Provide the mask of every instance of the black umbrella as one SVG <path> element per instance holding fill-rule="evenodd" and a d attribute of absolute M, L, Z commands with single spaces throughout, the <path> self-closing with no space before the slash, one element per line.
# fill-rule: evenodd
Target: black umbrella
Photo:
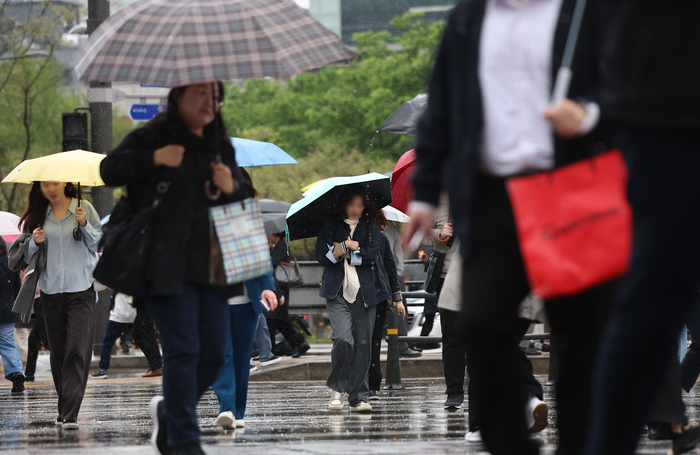
<path fill-rule="evenodd" d="M 411 136 L 415 137 L 419 117 L 427 107 L 428 99 L 428 94 L 419 94 L 413 99 L 402 104 L 382 125 L 377 131 Z"/>
<path fill-rule="evenodd" d="M 288 231 L 290 240 L 295 240 L 313 237 L 317 236 L 324 219 L 337 213 L 339 198 L 345 187 L 352 185 L 359 185 L 366 189 L 370 197 L 379 208 L 389 205 L 392 201 L 390 179 L 382 174 L 372 173 L 351 177 L 335 177 L 318 184 L 308 191 L 303 199 L 293 204 L 288 213 L 287 218 Z"/>
<path fill-rule="evenodd" d="M 285 232 L 286 228 L 286 215 L 292 204 L 284 202 L 268 199 L 263 199 L 259 201 L 260 209 L 261 210 L 266 234 L 276 234 Z"/>

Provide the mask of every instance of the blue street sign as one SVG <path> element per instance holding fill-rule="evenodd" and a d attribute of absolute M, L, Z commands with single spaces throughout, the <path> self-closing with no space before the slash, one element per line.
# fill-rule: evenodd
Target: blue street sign
<path fill-rule="evenodd" d="M 141 83 L 140 86 L 142 87 L 159 88 L 167 88 L 169 87 L 158 85 L 149 84 Z"/>
<path fill-rule="evenodd" d="M 158 114 L 166 110 L 166 105 L 158 104 L 136 104 L 131 107 L 130 113 L 132 120 L 150 120 Z"/>

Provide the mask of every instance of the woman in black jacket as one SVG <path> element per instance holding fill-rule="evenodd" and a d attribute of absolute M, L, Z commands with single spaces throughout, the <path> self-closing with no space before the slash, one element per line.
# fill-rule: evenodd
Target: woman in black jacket
<path fill-rule="evenodd" d="M 224 361 L 229 322 L 228 297 L 243 294 L 242 283 L 231 289 L 210 285 L 210 233 L 209 208 L 243 199 L 251 194 L 243 180 L 235 159 L 235 154 L 219 111 L 224 95 L 222 83 L 213 83 L 173 88 L 169 94 L 167 111 L 128 135 L 100 166 L 103 179 L 110 186 L 127 186 L 129 202 L 136 211 L 154 203 L 157 188 L 165 191 L 153 224 L 152 247 L 146 270 L 147 294 L 144 299 L 147 310 L 160 332 L 164 355 L 163 397 L 154 397 L 151 403 L 151 413 L 154 418 L 153 444 L 159 454 L 203 454 L 195 410 L 198 400 L 213 383 Z"/>
<path fill-rule="evenodd" d="M 8 265 L 7 246 L 5 240 L 0 237 L 0 354 L 2 358 L 6 379 L 13 382 L 12 393 L 24 392 L 24 376 L 22 370 L 22 360 L 18 349 L 15 344 L 14 337 L 14 330 L 15 324 L 19 319 L 19 315 L 12 312 L 13 305 L 21 286 L 20 274 L 11 270 Z"/>
<path fill-rule="evenodd" d="M 368 374 L 371 360 L 371 342 L 376 314 L 376 305 L 391 298 L 390 292 L 382 280 L 377 265 L 383 238 L 378 224 L 387 222 L 382 213 L 374 204 L 365 190 L 359 186 L 350 186 L 341 196 L 338 204 L 339 214 L 325 220 L 319 232 L 316 248 L 316 258 L 324 267 L 320 296 L 327 299 L 327 307 L 332 329 L 332 369 L 326 384 L 332 389 L 329 409 L 334 410 L 343 410 L 342 393 L 348 393 L 348 400 L 352 411 L 368 412 L 373 408 L 368 404 L 369 394 Z"/>

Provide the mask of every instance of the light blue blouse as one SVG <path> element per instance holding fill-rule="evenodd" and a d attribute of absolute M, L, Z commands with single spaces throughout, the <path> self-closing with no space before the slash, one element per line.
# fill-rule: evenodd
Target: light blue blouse
<path fill-rule="evenodd" d="M 41 291 L 46 294 L 72 293 L 85 291 L 93 284 L 94 280 L 92 274 L 97 262 L 96 253 L 98 249 L 98 244 L 102 236 L 102 227 L 99 216 L 93 206 L 83 199 L 82 205 L 86 212 L 87 218 L 87 225 L 80 228 L 82 232 L 82 241 L 76 241 L 73 236 L 74 229 L 79 226 L 75 216 L 78 205 L 78 200 L 74 198 L 70 204 L 66 216 L 59 222 L 54 215 L 53 209 L 49 206 L 43 228 L 46 237 L 47 259 L 46 269 L 40 274 L 39 285 Z M 32 238 L 26 253 L 27 262 L 38 251 L 38 247 Z"/>

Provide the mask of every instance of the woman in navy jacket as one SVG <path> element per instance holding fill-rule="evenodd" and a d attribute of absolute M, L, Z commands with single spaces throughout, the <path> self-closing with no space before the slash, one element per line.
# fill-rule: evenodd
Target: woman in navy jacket
<path fill-rule="evenodd" d="M 342 393 L 348 393 L 348 401 L 352 411 L 368 412 L 372 410 L 368 402 L 369 389 L 368 374 L 371 361 L 371 342 L 377 304 L 391 298 L 390 292 L 380 278 L 377 264 L 382 240 L 379 224 L 385 222 L 382 212 L 376 207 L 362 186 L 353 186 L 347 188 L 341 196 L 338 205 L 338 214 L 325 220 L 319 232 L 316 248 L 316 258 L 324 267 L 320 296 L 327 299 L 327 307 L 332 329 L 332 369 L 326 384 L 332 389 L 329 409 L 334 410 L 343 410 Z"/>

